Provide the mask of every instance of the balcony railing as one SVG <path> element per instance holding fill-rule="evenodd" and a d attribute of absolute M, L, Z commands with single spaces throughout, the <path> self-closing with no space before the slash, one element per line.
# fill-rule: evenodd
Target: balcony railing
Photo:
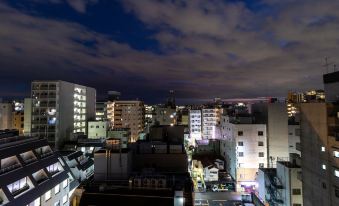
<path fill-rule="evenodd" d="M 49 151 L 49 152 L 39 154 L 41 158 L 46 158 L 44 157 L 51 156 L 53 153 L 53 151 Z"/>
<path fill-rule="evenodd" d="M 29 189 L 29 185 L 27 183 L 25 186 L 19 189 L 12 192 L 12 195 L 15 196 L 16 196 Z"/>
<path fill-rule="evenodd" d="M 24 162 L 27 164 L 29 164 L 38 160 L 34 157 L 31 157 L 27 159 L 24 159 Z"/>
<path fill-rule="evenodd" d="M 1 168 L 0 170 L 0 174 L 3 174 L 18 168 L 22 166 L 18 163 L 15 164 L 11 165 L 4 168 Z"/>

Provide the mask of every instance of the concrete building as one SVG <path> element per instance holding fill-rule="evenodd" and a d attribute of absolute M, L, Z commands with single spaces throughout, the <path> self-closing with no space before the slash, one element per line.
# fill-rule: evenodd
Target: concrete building
<path fill-rule="evenodd" d="M 107 121 L 88 121 L 88 138 L 91 139 L 96 139 L 101 138 L 105 139 L 107 137 L 108 123 Z"/>
<path fill-rule="evenodd" d="M 101 101 L 97 102 L 96 103 L 96 109 L 95 120 L 98 121 L 107 121 L 107 102 Z"/>
<path fill-rule="evenodd" d="M 292 153 L 301 155 L 300 138 L 300 126 L 299 124 L 295 124 L 293 125 L 289 124 L 288 127 L 288 137 L 289 151 L 290 155 Z"/>
<path fill-rule="evenodd" d="M 128 142 L 133 142 L 137 141 L 140 133 L 143 132 L 144 128 L 145 120 L 145 115 L 144 117 L 145 112 L 144 105 L 142 101 L 116 101 L 114 102 L 108 102 L 107 107 L 108 118 L 110 123 L 111 128 L 130 128 L 131 132 L 131 138 Z"/>
<path fill-rule="evenodd" d="M 261 202 L 268 205 L 291 206 L 303 206 L 303 200 L 302 196 L 303 192 L 302 186 L 301 175 L 300 158 L 293 158 L 293 161 L 277 161 L 277 168 L 260 168 L 258 174 L 257 181 L 259 186 L 257 194 Z"/>
<path fill-rule="evenodd" d="M 78 185 L 71 174 L 69 168 L 58 154 L 54 152 L 45 139 L 40 139 L 36 137 L 13 136 L 9 137 L 0 137 L 0 158 L 1 162 L 0 175 L 0 204 L 8 206 L 27 205 L 32 206 L 47 205 L 45 206 L 56 205 L 69 205 L 69 197 L 71 196 L 72 192 Z"/>
<path fill-rule="evenodd" d="M 268 163 L 270 167 L 275 167 L 277 159 L 283 159 L 287 160 L 289 156 L 288 131 L 288 116 L 286 104 L 287 103 L 276 102 L 272 103 L 257 103 L 252 105 L 252 113 L 255 118 L 255 122 L 261 124 L 267 124 L 267 133 Z"/>
<path fill-rule="evenodd" d="M 13 107 L 12 103 L 0 103 L 0 130 L 8 129 L 12 129 L 12 117 Z"/>
<path fill-rule="evenodd" d="M 121 147 L 122 148 L 127 148 L 128 146 L 128 141 L 131 137 L 131 133 L 129 128 L 115 128 L 117 129 L 112 129 L 108 131 L 107 137 L 110 138 L 116 139 L 120 141 Z"/>
<path fill-rule="evenodd" d="M 267 143 L 266 124 L 243 124 L 240 122 L 235 123 L 230 120 L 229 116 L 222 116 L 221 127 L 222 125 L 222 135 L 226 137 L 226 140 L 222 140 L 220 147 L 220 152 L 226 161 L 227 168 L 226 169 L 235 180 L 237 183 L 237 191 L 251 189 L 256 186 L 256 173 L 258 172 L 258 168 L 262 168 L 267 167 Z"/>
<path fill-rule="evenodd" d="M 19 131 L 19 134 L 22 135 L 24 131 L 24 112 L 22 111 L 14 111 L 12 114 L 12 128 L 13 128 Z"/>
<path fill-rule="evenodd" d="M 190 138 L 190 144 L 195 145 L 195 141 L 197 140 L 201 140 L 202 138 L 202 125 L 201 110 L 189 110 L 189 120 Z"/>
<path fill-rule="evenodd" d="M 96 91 L 92 88 L 71 83 L 62 81 L 32 81 L 32 123 L 31 132 L 33 136 L 43 137 L 47 137 L 48 141 L 58 149 L 62 148 L 64 142 L 70 139 L 72 133 L 81 132 L 86 133 L 87 124 L 86 121 L 95 119 L 95 111 Z"/>
<path fill-rule="evenodd" d="M 154 125 L 175 125 L 176 123 L 176 110 L 175 106 L 174 108 L 169 106 L 163 105 L 155 105 L 154 108 L 152 117 L 152 121 Z"/>
<path fill-rule="evenodd" d="M 30 136 L 31 134 L 31 129 L 32 113 L 32 99 L 30 98 L 25 98 L 24 101 L 24 135 L 26 135 Z"/>
<path fill-rule="evenodd" d="M 219 125 L 220 127 L 221 116 L 223 112 L 223 109 L 219 108 L 204 108 L 206 109 L 202 109 L 202 120 L 201 118 L 202 124 L 202 139 L 216 139 L 220 138 L 220 132 Z"/>
<path fill-rule="evenodd" d="M 324 75 L 323 78 L 325 93 L 325 98 L 326 102 L 337 102 L 339 98 L 339 80 L 338 82 L 339 76 L 339 71 L 331 73 L 329 73 Z"/>

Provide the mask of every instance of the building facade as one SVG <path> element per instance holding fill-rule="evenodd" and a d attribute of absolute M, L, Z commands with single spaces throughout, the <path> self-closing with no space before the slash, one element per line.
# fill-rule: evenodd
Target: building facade
<path fill-rule="evenodd" d="M 226 161 L 227 169 L 231 176 L 236 180 L 237 184 L 237 190 L 244 190 L 251 189 L 256 186 L 256 175 L 258 171 L 258 168 L 262 168 L 267 167 L 267 143 L 266 124 L 245 124 L 237 123 L 237 124 L 230 122 L 229 116 L 223 116 L 221 123 L 223 129 L 221 134 L 227 138 L 221 141 L 220 152 Z"/>
<path fill-rule="evenodd" d="M 217 108 L 208 108 L 210 109 L 204 108 L 206 109 L 202 109 L 202 139 L 207 139 L 205 140 L 212 139 L 219 139 L 220 137 L 220 132 L 219 128 L 221 119 L 221 116 L 223 112 L 223 109 Z"/>
<path fill-rule="evenodd" d="M 131 134 L 131 138 L 128 142 L 133 142 L 137 141 L 140 133 L 143 132 L 144 128 L 145 120 L 145 112 L 144 105 L 142 101 L 116 101 L 114 102 L 108 102 L 107 106 L 107 110 L 109 122 L 111 128 L 130 128 Z"/>
<path fill-rule="evenodd" d="M 108 123 L 107 121 L 88 121 L 88 138 L 91 139 L 105 138 L 107 137 Z"/>
<path fill-rule="evenodd" d="M 0 130 L 8 129 L 12 129 L 12 117 L 13 107 L 11 103 L 0 103 Z"/>
<path fill-rule="evenodd" d="M 87 133 L 87 121 L 95 118 L 95 111 L 96 91 L 92 88 L 71 83 L 62 81 L 32 81 L 32 117 L 31 132 L 33 136 L 46 137 L 51 144 L 55 145 L 55 148 L 60 149 L 65 141 L 69 140 L 72 134 L 78 132 Z"/>
<path fill-rule="evenodd" d="M 0 178 L 0 204 L 8 206 L 27 205 L 32 206 L 47 205 L 45 206 L 56 205 L 69 205 L 69 198 L 73 189 L 77 186 L 72 175 L 68 167 L 59 155 L 53 151 L 46 140 L 35 137 L 13 136 L 0 139 L 0 157 L 1 161 Z"/>

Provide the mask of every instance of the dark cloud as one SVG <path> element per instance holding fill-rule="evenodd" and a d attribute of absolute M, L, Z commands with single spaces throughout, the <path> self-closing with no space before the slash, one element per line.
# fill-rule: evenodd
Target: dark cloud
<path fill-rule="evenodd" d="M 321 65 L 325 56 L 334 57 L 338 53 L 339 27 L 339 2 L 327 0 L 269 1 L 261 1 L 266 10 L 251 10 L 243 3 L 214 0 L 208 1 L 200 0 L 190 1 L 124 0 L 122 3 L 127 12 L 134 15 L 148 27 L 156 31 L 151 37 L 159 43 L 159 52 L 133 49 L 129 44 L 116 42 L 110 36 L 95 32 L 77 23 L 36 17 L 19 11 L 0 2 L 0 68 L 1 72 L 0 81 L 7 85 L 12 81 L 28 83 L 35 79 L 61 79 L 95 87 L 101 94 L 106 90 L 120 90 L 129 97 L 155 101 L 162 100 L 167 90 L 174 89 L 178 91 L 179 98 L 190 101 L 194 98 L 205 99 L 216 97 L 225 97 L 285 96 L 288 90 L 302 90 L 322 87 L 321 76 L 324 70 Z M 68 0 L 71 6 L 81 13 L 85 13 L 87 7 L 101 1 Z M 13 93 L 16 97 L 20 91 L 28 92 L 30 86 L 17 88 Z M 0 96 L 8 95 L 8 85 L 0 88 Z M 53 4 L 61 1 L 52 0 Z M 273 10 L 274 14 L 266 11 Z"/>

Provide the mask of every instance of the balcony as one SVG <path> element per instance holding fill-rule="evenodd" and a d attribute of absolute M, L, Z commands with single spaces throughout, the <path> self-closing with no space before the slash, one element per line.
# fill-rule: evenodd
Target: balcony
<path fill-rule="evenodd" d="M 29 158 L 24 160 L 25 163 L 28 164 L 29 164 L 38 160 L 36 159 L 38 158 L 32 157 Z"/>
<path fill-rule="evenodd" d="M 53 153 L 53 151 L 48 151 L 50 152 L 47 152 L 39 154 L 41 158 L 44 158 L 52 155 Z"/>
<path fill-rule="evenodd" d="M 16 196 L 29 189 L 29 185 L 27 183 L 26 185 L 19 189 L 12 192 L 12 195 L 15 196 Z"/>
<path fill-rule="evenodd" d="M 0 174 L 3 174 L 18 168 L 22 166 L 18 163 L 15 164 L 11 165 L 4 168 L 1 168 L 0 170 Z"/>

